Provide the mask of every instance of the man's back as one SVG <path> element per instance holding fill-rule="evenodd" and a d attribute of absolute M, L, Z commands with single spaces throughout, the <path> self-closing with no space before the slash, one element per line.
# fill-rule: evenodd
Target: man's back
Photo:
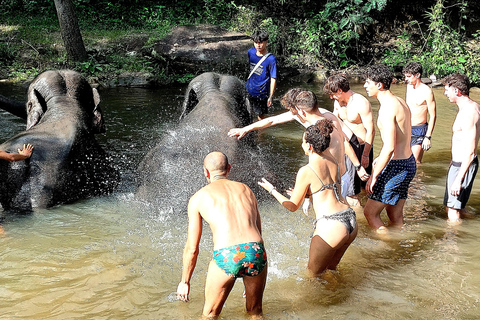
<path fill-rule="evenodd" d="M 248 242 L 262 242 L 260 219 L 256 199 L 249 187 L 241 183 L 225 179 L 221 179 L 212 182 L 198 191 L 191 199 L 189 205 L 195 206 L 200 213 L 203 219 L 209 224 L 212 231 L 215 250 L 237 244 Z"/>

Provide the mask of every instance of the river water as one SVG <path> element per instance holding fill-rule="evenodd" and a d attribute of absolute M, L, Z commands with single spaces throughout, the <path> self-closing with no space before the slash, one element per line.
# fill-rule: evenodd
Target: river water
<path fill-rule="evenodd" d="M 122 184 L 115 194 L 35 212 L 29 215 L 11 215 L 4 217 L 3 226 L 5 233 L 0 239 L 0 319 L 197 319 L 201 313 L 206 272 L 213 246 L 208 228 L 204 229 L 198 262 L 192 281 L 191 301 L 183 304 L 173 298 L 181 275 L 183 247 L 186 239 L 187 214 L 173 215 L 134 200 L 134 171 L 143 156 L 178 118 L 185 87 L 151 90 L 126 88 L 101 90 L 102 104 L 107 126 L 107 134 L 98 138 L 105 149 L 112 154 L 122 174 Z M 269 258 L 269 274 L 264 297 L 264 316 L 269 319 L 478 319 L 480 294 L 480 253 L 476 236 L 480 227 L 479 211 L 480 195 L 475 185 L 467 208 L 474 214 L 461 225 L 454 227 L 447 224 L 443 201 L 445 177 L 450 159 L 451 128 L 457 108 L 448 102 L 441 88 L 435 90 L 438 119 L 432 139 L 432 149 L 426 153 L 411 187 L 405 210 L 406 227 L 382 240 L 369 229 L 361 208 L 356 208 L 360 232 L 341 262 L 337 272 L 329 272 L 320 280 L 309 279 L 305 271 L 313 218 L 304 216 L 301 212 L 290 213 L 273 199 L 259 202 L 265 242 Z M 265 130 L 260 135 L 260 148 L 278 153 L 283 168 L 287 168 L 282 175 L 293 183 L 295 173 L 306 161 L 300 146 L 303 129 L 297 124 L 293 123 Z M 242 280 L 238 280 L 222 312 L 221 319 L 245 319 Z M 0 116 L 0 142 L 23 129 L 25 123 L 3 112 Z M 292 86 L 300 86 L 311 89 L 319 95 L 320 105 L 332 109 L 332 102 L 321 94 L 321 86 L 306 84 L 285 84 L 279 90 L 278 96 Z M 0 84 L 0 94 L 24 100 L 23 88 Z M 392 92 L 404 97 L 405 85 L 393 85 Z M 380 150 L 381 142 L 378 134 L 374 144 L 376 155 Z M 361 83 L 353 86 L 355 91 L 365 94 Z M 371 99 L 376 118 L 378 101 Z M 274 113 L 282 112 L 277 100 Z M 480 95 L 472 93 L 472 97 L 480 102 Z"/>

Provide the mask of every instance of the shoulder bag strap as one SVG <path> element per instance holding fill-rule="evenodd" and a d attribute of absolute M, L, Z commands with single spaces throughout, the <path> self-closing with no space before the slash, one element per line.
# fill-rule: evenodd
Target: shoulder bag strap
<path fill-rule="evenodd" d="M 262 57 L 255 66 L 250 73 L 247 79 L 249 79 L 253 74 L 256 70 L 266 58 L 270 55 L 272 54 L 270 53 L 268 53 Z"/>

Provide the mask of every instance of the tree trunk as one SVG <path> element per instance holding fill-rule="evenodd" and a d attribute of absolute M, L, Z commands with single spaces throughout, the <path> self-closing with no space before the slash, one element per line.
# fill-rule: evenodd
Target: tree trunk
<path fill-rule="evenodd" d="M 77 62 L 87 60 L 87 55 L 76 17 L 74 7 L 72 0 L 54 0 L 60 27 L 62 37 L 67 53 L 67 58 Z"/>

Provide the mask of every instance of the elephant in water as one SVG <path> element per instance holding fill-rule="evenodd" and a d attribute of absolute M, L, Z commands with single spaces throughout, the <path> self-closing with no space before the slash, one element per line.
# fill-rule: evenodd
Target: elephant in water
<path fill-rule="evenodd" d="M 27 120 L 27 129 L 0 145 L 0 150 L 15 152 L 25 144 L 30 143 L 35 147 L 31 158 L 17 162 L 0 161 L 0 203 L 5 210 L 30 210 L 35 207 L 44 208 L 93 196 L 112 192 L 119 182 L 119 173 L 112 165 L 112 161 L 95 139 L 95 134 L 105 132 L 102 110 L 98 107 L 100 100 L 97 90 L 92 88 L 87 81 L 80 73 L 69 70 L 46 71 L 36 77 L 30 85 L 26 105 L 3 97 L 0 98 L 0 108 Z"/>
<path fill-rule="evenodd" d="M 256 150 L 252 135 L 245 137 L 245 141 L 227 137 L 228 130 L 235 127 L 242 127 L 251 123 L 252 116 L 250 112 L 244 83 L 234 76 L 222 75 L 215 73 L 205 73 L 198 76 L 191 81 L 186 92 L 180 121 L 174 129 L 167 131 L 161 140 L 144 158 L 138 168 L 138 182 L 137 199 L 153 204 L 162 211 L 184 211 L 190 197 L 207 182 L 203 174 L 203 158 L 212 151 L 220 151 L 226 154 L 232 167 L 229 178 L 245 183 L 253 189 L 265 171 L 261 154 Z"/>

